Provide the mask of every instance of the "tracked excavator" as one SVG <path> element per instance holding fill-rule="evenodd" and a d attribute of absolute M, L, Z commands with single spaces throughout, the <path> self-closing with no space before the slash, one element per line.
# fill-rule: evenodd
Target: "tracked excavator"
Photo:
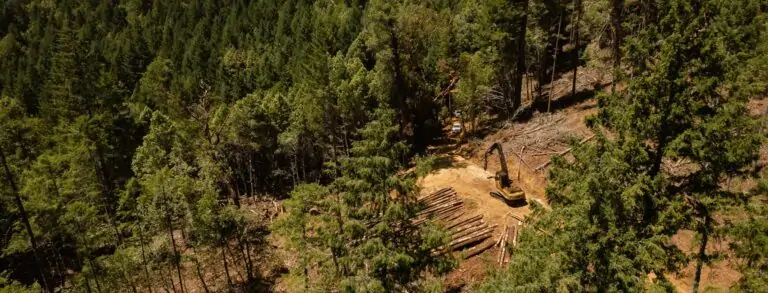
<path fill-rule="evenodd" d="M 499 199 L 510 205 L 520 204 L 521 200 L 524 204 L 525 200 L 525 193 L 519 188 L 512 185 L 512 181 L 509 177 L 506 161 L 503 151 L 499 143 L 494 143 L 486 152 L 484 158 L 484 169 L 487 169 L 488 157 L 492 155 L 494 151 L 497 151 L 500 162 L 500 171 L 496 172 L 494 178 L 497 190 L 490 193 L 490 195 Z"/>

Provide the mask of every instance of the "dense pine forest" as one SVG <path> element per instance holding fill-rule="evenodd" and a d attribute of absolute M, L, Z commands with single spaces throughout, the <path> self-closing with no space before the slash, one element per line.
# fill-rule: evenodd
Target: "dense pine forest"
<path fill-rule="evenodd" d="M 437 168 L 434 146 L 449 144 L 445 130 L 459 115 L 465 126 L 459 144 L 478 139 L 499 126 L 556 111 L 566 99 L 594 99 L 598 110 L 584 121 L 596 137 L 589 143 L 574 142 L 572 154 L 553 158 L 544 202 L 528 201 L 531 213 L 505 268 L 492 269 L 482 281 L 459 290 L 486 292 L 675 292 L 669 277 L 689 265 L 695 266 L 694 292 L 698 291 L 703 268 L 729 258 L 741 276 L 729 289 L 740 292 L 768 292 L 768 183 L 763 168 L 768 159 L 763 99 L 768 95 L 768 2 L 761 0 L 414 0 L 165 0 L 2 0 L 0 10 L 0 292 L 438 292 L 447 290 L 442 277 L 461 266 L 461 259 L 443 251 L 450 241 L 445 227 L 436 221 L 418 225 L 413 220 L 423 209 L 418 181 Z M 577 79 L 585 69 L 601 73 L 596 90 L 584 90 Z M 687 230 L 696 236 L 690 251 L 671 244 L 672 237 Z M 553 91 L 556 80 L 568 80 L 567 91 Z M 707 250 L 716 241 L 727 245 L 725 253 Z"/>

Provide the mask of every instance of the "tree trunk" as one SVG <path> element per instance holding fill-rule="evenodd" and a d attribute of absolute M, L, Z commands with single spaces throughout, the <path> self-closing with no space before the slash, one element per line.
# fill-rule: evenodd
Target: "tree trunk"
<path fill-rule="evenodd" d="M 542 86 L 545 76 L 545 72 L 544 68 L 546 67 L 546 54 L 543 52 L 547 49 L 541 48 L 538 53 L 539 65 L 538 69 L 536 90 L 537 92 L 537 101 L 541 101 L 541 100 L 543 96 L 543 86 Z"/>
<path fill-rule="evenodd" d="M 234 252 L 232 252 L 228 244 L 225 247 L 225 252 L 232 256 L 233 260 L 232 264 L 233 263 L 234 264 L 233 269 L 239 278 L 240 280 L 244 280 L 243 276 L 238 268 L 238 261 L 237 257 Z"/>
<path fill-rule="evenodd" d="M 559 17 L 557 33 L 555 37 L 555 43 L 553 57 L 553 63 L 551 76 L 549 90 L 547 108 L 548 114 L 551 110 L 551 100 L 553 99 L 554 91 L 554 86 L 556 71 L 557 62 L 557 58 L 559 51 L 559 43 L 562 24 L 563 16 L 563 9 L 561 8 Z M 560 2 L 557 3 L 560 5 Z"/>
<path fill-rule="evenodd" d="M 112 193 L 114 189 L 111 184 L 110 178 L 104 163 L 101 149 L 97 144 L 95 152 L 90 153 L 94 165 L 93 165 L 95 174 L 98 179 L 102 194 L 102 202 L 103 208 L 107 214 L 108 221 L 112 228 L 117 240 L 117 246 L 122 245 L 122 237 L 115 219 L 116 215 L 115 209 L 112 204 L 115 200 Z"/>
<path fill-rule="evenodd" d="M 226 243 L 223 239 L 223 236 L 222 238 L 222 243 L 221 250 L 224 268 L 226 278 L 228 287 L 228 291 L 231 292 L 233 288 L 233 284 L 231 280 L 229 271 L 228 264 L 226 257 L 225 250 Z"/>
<path fill-rule="evenodd" d="M 613 29 L 612 56 L 613 54 L 613 69 L 612 92 L 615 92 L 616 84 L 620 68 L 621 54 L 621 42 L 623 37 L 622 24 L 622 12 L 624 5 L 624 0 L 612 0 L 612 7 L 610 16 Z"/>
<path fill-rule="evenodd" d="M 694 280 L 693 287 L 693 293 L 697 293 L 699 289 L 702 270 L 704 264 L 707 260 L 706 248 L 708 243 L 709 237 L 709 232 L 711 224 L 711 218 L 704 208 L 702 208 L 704 211 L 704 216 L 705 220 L 704 225 L 700 227 L 699 232 L 702 237 L 696 262 L 696 267 Z"/>
<path fill-rule="evenodd" d="M 249 151 L 249 160 L 247 165 L 248 167 L 249 177 L 249 181 L 251 197 L 255 200 L 256 196 L 256 194 L 254 186 L 253 163 L 253 153 Z"/>
<path fill-rule="evenodd" d="M 193 252 L 195 255 L 193 258 L 196 268 L 196 273 L 200 281 L 205 292 L 208 293 L 210 292 L 203 275 L 201 270 L 201 266 L 199 261 L 197 258 L 198 254 L 194 252 L 194 249 Z"/>
<path fill-rule="evenodd" d="M 522 84 L 526 69 L 525 59 L 527 22 L 528 16 L 528 4 L 529 0 L 523 0 L 523 16 L 520 22 L 518 36 L 520 38 L 517 43 L 517 58 L 515 84 L 513 96 L 513 113 L 519 109 L 522 104 L 522 95 L 523 89 Z"/>
<path fill-rule="evenodd" d="M 101 293 L 102 292 L 100 283 L 99 278 L 95 273 L 96 268 L 94 264 L 93 265 L 93 261 L 89 259 L 89 263 L 91 263 L 91 266 L 94 271 L 94 279 L 95 285 L 96 283 L 97 292 Z"/>
<path fill-rule="evenodd" d="M 152 280 L 150 276 L 147 261 L 145 249 L 145 241 L 143 236 L 143 232 L 141 228 L 139 228 L 138 231 L 140 243 L 140 247 L 142 259 L 142 262 L 149 292 L 151 293 L 153 292 L 152 285 Z"/>
<path fill-rule="evenodd" d="M 250 282 L 254 280 L 254 273 L 253 264 L 251 260 L 250 247 L 250 246 L 247 241 L 241 241 L 245 256 L 245 265 L 246 265 L 248 281 Z"/>
<path fill-rule="evenodd" d="M 166 207 L 166 219 L 167 223 L 170 242 L 174 258 L 173 261 L 176 267 L 177 275 L 180 285 L 180 291 L 183 293 L 184 291 L 184 286 L 180 266 L 180 257 L 179 253 L 176 248 L 175 241 L 173 234 L 173 226 L 171 217 Z"/>
<path fill-rule="evenodd" d="M 404 134 L 403 132 L 409 121 L 405 118 L 407 113 L 406 108 L 405 94 L 408 93 L 405 82 L 403 79 L 401 70 L 401 53 L 399 49 L 399 42 L 394 27 L 393 20 L 388 23 L 390 35 L 390 45 L 392 49 L 393 59 L 393 68 L 396 88 L 393 99 L 393 106 L 398 110 L 400 121 L 399 134 L 402 138 Z"/>
<path fill-rule="evenodd" d="M 579 65 L 580 57 L 579 51 L 580 43 L 580 33 L 579 26 L 581 15 L 581 0 L 574 0 L 575 2 L 576 16 L 575 21 L 572 25 L 572 28 L 575 30 L 574 35 L 575 36 L 574 47 L 575 52 L 572 82 L 572 97 L 575 97 L 576 93 L 577 77 L 577 70 Z"/>
<path fill-rule="evenodd" d="M 46 278 L 43 267 L 41 263 L 37 249 L 38 248 L 35 236 L 32 230 L 28 215 L 24 207 L 19 190 L 15 183 L 14 179 L 4 153 L 1 145 L 0 148 L 0 160 L 3 165 L 7 181 L 14 196 L 14 200 L 19 212 L 26 231 L 29 237 L 34 259 L 43 287 L 49 292 L 53 292 L 53 288 L 49 287 Z"/>

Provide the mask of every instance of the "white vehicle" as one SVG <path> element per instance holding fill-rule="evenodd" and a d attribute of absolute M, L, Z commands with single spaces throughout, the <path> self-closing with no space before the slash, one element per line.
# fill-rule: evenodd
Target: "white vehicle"
<path fill-rule="evenodd" d="M 455 135 L 461 133 L 462 129 L 462 127 L 460 123 L 458 122 L 454 122 L 451 128 L 451 133 Z"/>

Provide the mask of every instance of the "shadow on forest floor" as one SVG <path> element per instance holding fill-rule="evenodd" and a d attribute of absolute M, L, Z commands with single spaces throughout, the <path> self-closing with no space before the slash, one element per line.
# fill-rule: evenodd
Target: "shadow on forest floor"
<path fill-rule="evenodd" d="M 438 172 L 440 170 L 444 169 L 459 168 L 463 168 L 469 165 L 465 162 L 460 162 L 454 159 L 453 156 L 441 156 L 436 159 L 432 170 L 430 173 Z"/>

